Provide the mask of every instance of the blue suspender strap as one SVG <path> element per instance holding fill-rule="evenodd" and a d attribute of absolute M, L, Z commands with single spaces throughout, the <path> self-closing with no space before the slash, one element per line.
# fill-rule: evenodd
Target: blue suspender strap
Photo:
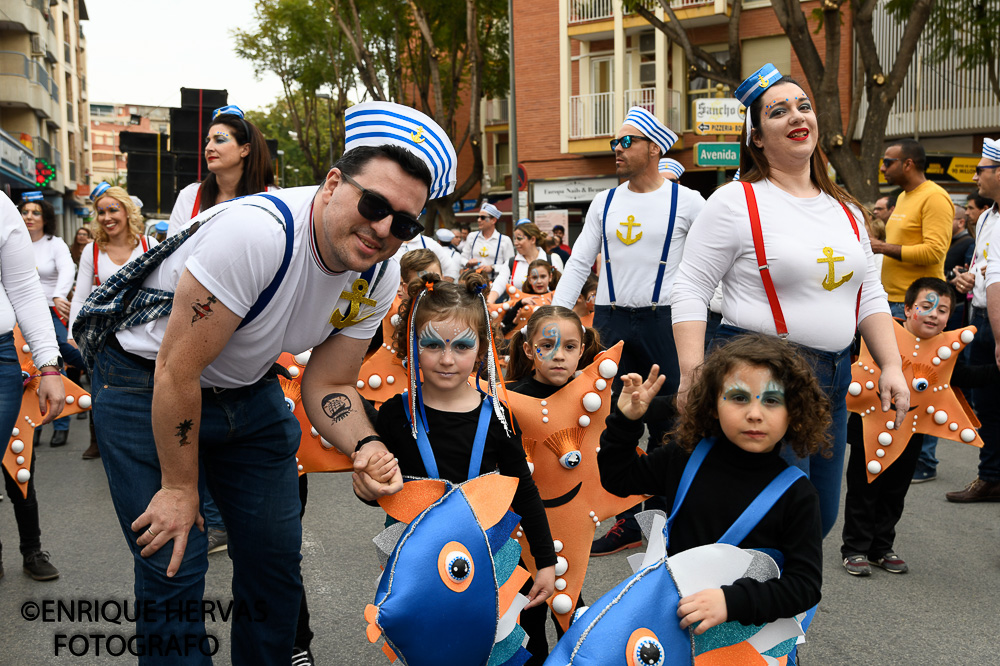
<path fill-rule="evenodd" d="M 613 188 L 608 191 L 608 195 L 605 203 L 602 221 L 601 233 L 603 243 L 605 270 L 607 277 L 608 288 L 610 304 L 614 308 L 616 301 L 611 269 L 609 249 L 606 230 L 606 222 L 609 210 L 616 188 Z"/>
<path fill-rule="evenodd" d="M 666 532 L 668 539 L 671 525 L 684 500 L 693 480 L 705 458 L 715 443 L 715 438 L 705 438 L 698 444 L 687 462 L 678 486 L 672 508 L 666 524 Z"/>
<path fill-rule="evenodd" d="M 272 280 L 260 295 L 236 329 L 241 328 L 252 322 L 269 303 L 278 289 L 289 266 L 292 254 L 294 242 L 294 222 L 290 211 L 286 204 L 278 198 L 272 195 L 263 193 L 259 195 L 271 201 L 283 216 L 285 223 L 285 231 L 286 235 L 284 253 L 280 266 Z"/>
<path fill-rule="evenodd" d="M 492 397 L 488 396 L 482 401 L 477 429 L 470 461 L 468 472 L 468 479 L 473 479 L 480 475 L 486 440 L 490 422 L 493 416 L 492 401 Z"/>
<path fill-rule="evenodd" d="M 421 241 L 422 248 L 426 249 L 427 246 L 422 234 L 418 235 L 419 239 L 420 237 L 420 243 Z"/>
<path fill-rule="evenodd" d="M 671 202 L 668 227 L 663 246 L 652 298 L 652 307 L 655 309 L 658 303 L 663 279 L 667 262 L 672 235 L 675 224 L 679 190 L 677 182 L 671 182 L 672 189 L 671 196 Z"/>
<path fill-rule="evenodd" d="M 499 256 L 502 244 L 503 234 L 498 232 L 497 243 L 498 244 L 493 264 L 495 265 L 499 260 Z"/>
<path fill-rule="evenodd" d="M 439 474 L 435 458 L 428 439 L 424 423 L 419 414 L 411 415 L 409 409 L 408 392 L 404 392 L 402 396 L 404 406 L 404 410 L 408 420 L 415 418 L 417 419 L 417 447 L 427 474 L 429 478 L 439 478 Z"/>
<path fill-rule="evenodd" d="M 753 501 L 719 540 L 718 542 L 738 546 L 755 527 L 783 494 L 801 477 L 807 476 L 798 467 L 789 467 L 776 476 L 769 484 Z"/>

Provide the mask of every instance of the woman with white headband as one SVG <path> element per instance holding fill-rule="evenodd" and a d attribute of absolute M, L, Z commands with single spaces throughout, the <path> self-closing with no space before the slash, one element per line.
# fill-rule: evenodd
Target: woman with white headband
<path fill-rule="evenodd" d="M 715 344 L 746 330 L 776 335 L 797 345 L 812 366 L 831 403 L 833 456 L 797 459 L 788 446 L 782 449 L 787 461 L 804 469 L 819 492 L 824 536 L 830 531 L 837 517 L 846 445 L 846 391 L 851 380 L 850 346 L 859 329 L 881 370 L 882 417 L 900 427 L 909 405 L 909 392 L 902 371 L 887 301 L 873 257 L 860 203 L 830 180 L 818 143 L 817 117 L 811 101 L 801 87 L 768 63 L 738 87 L 735 95 L 746 107 L 745 149 L 741 151 L 740 181 L 726 184 L 714 193 L 691 229 L 672 295 L 672 320 L 681 374 L 678 400 L 682 404 L 704 357 L 706 307 L 720 279 L 723 287 L 723 321 L 715 334 Z"/>

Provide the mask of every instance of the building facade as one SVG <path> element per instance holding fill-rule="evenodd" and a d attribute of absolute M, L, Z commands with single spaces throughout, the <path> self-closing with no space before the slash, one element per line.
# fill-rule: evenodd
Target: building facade
<path fill-rule="evenodd" d="M 0 98 L 0 144 L 3 158 L 0 170 L 0 183 L 16 202 L 24 190 L 39 189 L 56 209 L 58 233 L 69 239 L 87 214 L 86 201 L 90 180 L 89 109 L 87 104 L 86 43 L 81 22 L 88 19 L 85 0 L 3 0 L 0 18 L 0 82 L 4 90 Z"/>
<path fill-rule="evenodd" d="M 90 106 L 90 132 L 92 144 L 92 177 L 94 184 L 102 181 L 127 186 L 127 167 L 125 151 L 121 150 L 120 141 L 122 132 L 149 133 L 158 133 L 169 137 L 169 108 L 130 104 L 103 102 L 92 102 Z M 164 144 L 163 151 L 168 148 Z"/>

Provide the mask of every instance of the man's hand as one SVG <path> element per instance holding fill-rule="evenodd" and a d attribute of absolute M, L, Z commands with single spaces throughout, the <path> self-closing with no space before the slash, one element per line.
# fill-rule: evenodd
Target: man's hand
<path fill-rule="evenodd" d="M 363 471 L 374 481 L 380 483 L 389 483 L 398 467 L 397 459 L 387 449 L 372 455 L 369 459 L 366 467 Z"/>
<path fill-rule="evenodd" d="M 882 370 L 879 381 L 879 388 L 883 412 L 889 411 L 894 403 L 896 411 L 894 429 L 898 430 L 903 424 L 909 409 L 910 397 L 909 388 L 901 369 L 895 367 Z"/>
<path fill-rule="evenodd" d="M 710 628 L 721 624 L 727 621 L 727 608 L 723 591 L 717 587 L 713 589 L 707 589 L 681 599 L 678 605 L 677 615 L 682 618 L 680 628 L 685 629 L 696 622 L 701 622 L 694 630 L 695 635 L 701 635 Z"/>
<path fill-rule="evenodd" d="M 645 414 L 652 399 L 657 395 L 667 376 L 659 376 L 659 365 L 653 364 L 647 378 L 644 382 L 639 374 L 632 373 L 622 376 L 623 386 L 618 401 L 618 409 L 625 417 L 631 420 L 638 420 Z"/>
<path fill-rule="evenodd" d="M 51 375 L 41 376 L 38 391 L 38 395 L 40 412 L 44 418 L 39 426 L 50 423 L 61 414 L 65 405 L 65 388 L 61 376 Z"/>
<path fill-rule="evenodd" d="M 173 577 L 179 569 L 187 544 L 187 539 L 192 525 L 196 525 L 200 531 L 204 531 L 204 520 L 199 511 L 199 497 L 197 488 L 183 489 L 161 488 L 152 498 L 145 512 L 132 523 L 131 528 L 134 532 L 142 532 L 137 541 L 137 545 L 142 547 L 141 556 L 150 557 L 173 539 L 173 552 L 167 570 L 167 577 Z"/>
<path fill-rule="evenodd" d="M 871 248 L 873 253 L 878 254 L 882 254 L 884 250 L 887 245 L 885 242 L 873 237 L 870 237 Z"/>
<path fill-rule="evenodd" d="M 376 500 L 380 497 L 398 492 L 403 486 L 402 476 L 397 464 L 385 462 L 384 455 L 389 453 L 383 444 L 377 441 L 373 441 L 366 444 L 353 455 L 354 467 L 354 472 L 352 476 L 352 483 L 355 493 L 362 499 L 370 501 Z M 370 465 L 372 469 L 387 472 L 387 480 L 381 481 L 375 479 L 369 473 Z"/>
<path fill-rule="evenodd" d="M 966 271 L 956 275 L 950 282 L 957 291 L 962 294 L 968 294 L 973 288 L 975 281 L 975 273 L 971 271 Z"/>
<path fill-rule="evenodd" d="M 555 579 L 554 566 L 551 566 L 538 570 L 534 578 L 534 583 L 527 596 L 530 601 L 526 604 L 525 609 L 531 608 L 542 604 L 553 594 Z"/>

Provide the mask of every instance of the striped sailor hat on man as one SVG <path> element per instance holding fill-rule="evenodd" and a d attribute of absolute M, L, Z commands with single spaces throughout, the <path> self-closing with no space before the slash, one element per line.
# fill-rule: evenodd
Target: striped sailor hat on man
<path fill-rule="evenodd" d="M 664 158 L 659 160 L 658 169 L 660 173 L 672 173 L 679 179 L 685 171 L 685 169 L 681 163 L 671 158 Z"/>
<path fill-rule="evenodd" d="M 1000 162 L 1000 140 L 993 140 L 989 138 L 984 138 L 982 154 L 982 157 L 996 162 Z"/>
<path fill-rule="evenodd" d="M 348 108 L 345 117 L 345 152 L 360 146 L 396 145 L 410 151 L 427 165 L 432 177 L 432 182 L 429 192 L 429 199 L 436 199 L 451 194 L 456 184 L 457 156 L 453 145 L 446 133 L 433 119 L 415 109 L 394 103 L 377 101 L 361 103 Z"/>
<path fill-rule="evenodd" d="M 678 139 L 677 135 L 663 124 L 652 113 L 641 107 L 635 106 L 628 109 L 623 125 L 630 125 L 639 130 L 642 134 L 660 147 L 661 153 L 665 154 Z"/>

